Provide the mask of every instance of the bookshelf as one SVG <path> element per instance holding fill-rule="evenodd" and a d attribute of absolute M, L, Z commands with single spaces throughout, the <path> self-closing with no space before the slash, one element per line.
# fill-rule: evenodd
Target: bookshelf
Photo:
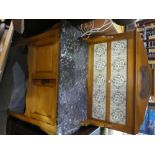
<path fill-rule="evenodd" d="M 149 61 L 150 60 L 155 60 L 155 19 L 142 19 L 144 20 L 140 20 L 136 22 L 137 27 L 137 31 L 141 33 L 141 37 L 143 38 L 145 48 L 146 48 Z"/>
<path fill-rule="evenodd" d="M 149 99 L 149 103 L 154 104 L 155 106 L 155 19 L 142 19 L 144 20 L 140 20 L 136 22 L 137 27 L 137 31 L 141 33 L 141 37 L 142 37 L 144 42 L 144 46 L 146 49 L 148 57 L 148 62 L 149 62 L 152 75 L 152 86 L 151 95 Z"/>

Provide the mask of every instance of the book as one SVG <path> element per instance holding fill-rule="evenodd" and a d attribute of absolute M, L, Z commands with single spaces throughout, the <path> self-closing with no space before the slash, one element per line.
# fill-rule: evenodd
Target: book
<path fill-rule="evenodd" d="M 149 49 L 149 53 L 155 53 L 155 49 Z"/>
<path fill-rule="evenodd" d="M 151 35 L 153 36 L 149 36 L 149 39 L 155 39 L 155 35 Z"/>

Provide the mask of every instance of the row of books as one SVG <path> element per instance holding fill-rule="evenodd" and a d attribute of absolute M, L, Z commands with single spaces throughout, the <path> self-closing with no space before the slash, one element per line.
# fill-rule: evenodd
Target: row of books
<path fill-rule="evenodd" d="M 155 23 L 151 23 L 151 24 L 147 26 L 139 27 L 137 29 L 138 32 L 141 32 L 145 30 L 147 31 L 148 30 L 154 29 L 155 27 Z"/>
<path fill-rule="evenodd" d="M 155 39 L 155 30 L 154 30 L 147 32 L 148 31 L 144 31 L 142 34 L 141 32 L 141 35 L 144 40 L 150 40 Z"/>
<path fill-rule="evenodd" d="M 137 24 L 137 31 L 140 32 L 142 37 L 144 41 L 144 47 L 146 48 L 149 59 L 151 56 L 151 58 L 154 57 L 155 59 L 155 20 L 152 20 L 152 23 L 151 20 L 141 20 L 140 23 Z"/>

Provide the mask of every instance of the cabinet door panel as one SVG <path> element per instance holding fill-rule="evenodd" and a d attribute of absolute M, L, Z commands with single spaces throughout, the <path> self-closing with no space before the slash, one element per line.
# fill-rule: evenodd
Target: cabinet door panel
<path fill-rule="evenodd" d="M 32 103 L 32 107 L 31 116 L 36 119 L 44 121 L 50 123 L 52 123 L 53 120 L 55 115 L 53 110 L 55 101 L 55 99 L 56 95 L 55 97 L 56 88 L 51 86 L 37 85 L 33 84 L 32 89 L 32 97 L 33 95 Z"/>
<path fill-rule="evenodd" d="M 88 124 L 114 129 L 120 131 L 126 132 L 132 134 L 138 133 L 140 126 L 143 121 L 144 116 L 150 93 L 151 84 L 150 71 L 149 71 L 147 55 L 140 34 L 133 32 L 126 32 L 128 33 L 118 34 L 113 36 L 109 38 L 100 37 L 92 38 L 86 41 L 89 43 L 89 51 L 88 74 L 88 109 L 87 120 L 82 121 L 82 125 L 90 125 Z M 107 57 L 106 72 L 102 67 L 101 72 L 102 76 L 104 76 L 106 82 L 103 82 L 108 86 L 103 88 L 104 85 L 101 79 L 97 82 L 98 76 L 95 66 L 98 61 L 95 53 L 97 45 L 102 45 L 103 43 L 107 43 L 107 56 L 103 57 Z M 100 95 L 96 95 L 96 90 L 100 90 L 98 94 Z M 98 87 L 98 83 L 102 83 L 101 87 Z M 98 106 L 98 111 L 93 107 Z M 106 98 L 104 101 L 103 99 L 105 94 Z M 102 115 L 106 113 L 106 116 Z M 102 58 L 102 62 L 104 61 Z M 101 67 L 102 65 L 98 66 Z"/>
<path fill-rule="evenodd" d="M 48 44 L 34 45 L 32 47 L 32 54 L 33 52 L 32 59 L 32 78 L 35 79 L 55 79 L 57 74 L 57 69 L 58 49 L 57 44 L 55 42 L 51 42 L 53 43 Z"/>
<path fill-rule="evenodd" d="M 54 53 L 53 49 L 53 46 L 51 45 L 47 45 L 43 46 L 37 47 L 36 60 L 36 72 L 53 72 L 53 51 Z"/>
<path fill-rule="evenodd" d="M 120 124 L 126 124 L 126 96 L 127 90 L 126 92 L 127 86 L 127 40 L 120 40 L 118 41 L 112 41 L 111 44 L 111 71 L 110 97 L 110 122 Z"/>

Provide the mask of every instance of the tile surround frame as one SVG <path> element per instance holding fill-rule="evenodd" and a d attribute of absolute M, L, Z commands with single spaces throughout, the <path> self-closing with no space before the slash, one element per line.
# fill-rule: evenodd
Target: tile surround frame
<path fill-rule="evenodd" d="M 127 67 L 128 69 L 127 63 L 128 57 L 128 53 L 127 49 L 128 43 L 126 39 L 122 39 L 124 40 L 112 41 L 111 44 L 111 71 L 110 88 L 110 122 L 115 123 L 121 124 L 124 125 L 126 124 L 126 112 L 127 114 L 126 108 L 127 100 L 126 102 L 127 92 Z M 118 103 L 118 105 L 117 105 L 113 102 L 112 98 L 114 94 L 118 93 L 118 92 L 121 94 L 118 94 L 123 96 L 119 96 L 117 97 L 121 97 L 124 99 L 120 99 L 124 103 Z M 120 77 L 118 76 L 123 77 L 124 82 L 123 80 L 122 83 L 117 83 L 117 85 L 116 86 L 113 82 L 113 80 L 117 78 L 115 77 Z M 120 66 L 120 69 L 114 65 L 114 61 L 117 62 L 119 61 L 121 58 L 123 62 L 124 60 L 123 66 Z M 121 113 L 123 118 L 116 118 L 114 118 L 118 116 L 115 115 L 115 117 L 113 116 L 111 115 L 118 113 L 119 116 Z M 118 46 L 120 53 L 117 53 L 116 45 Z M 120 47 L 123 45 L 125 47 Z M 119 60 L 118 59 L 119 57 Z"/>

